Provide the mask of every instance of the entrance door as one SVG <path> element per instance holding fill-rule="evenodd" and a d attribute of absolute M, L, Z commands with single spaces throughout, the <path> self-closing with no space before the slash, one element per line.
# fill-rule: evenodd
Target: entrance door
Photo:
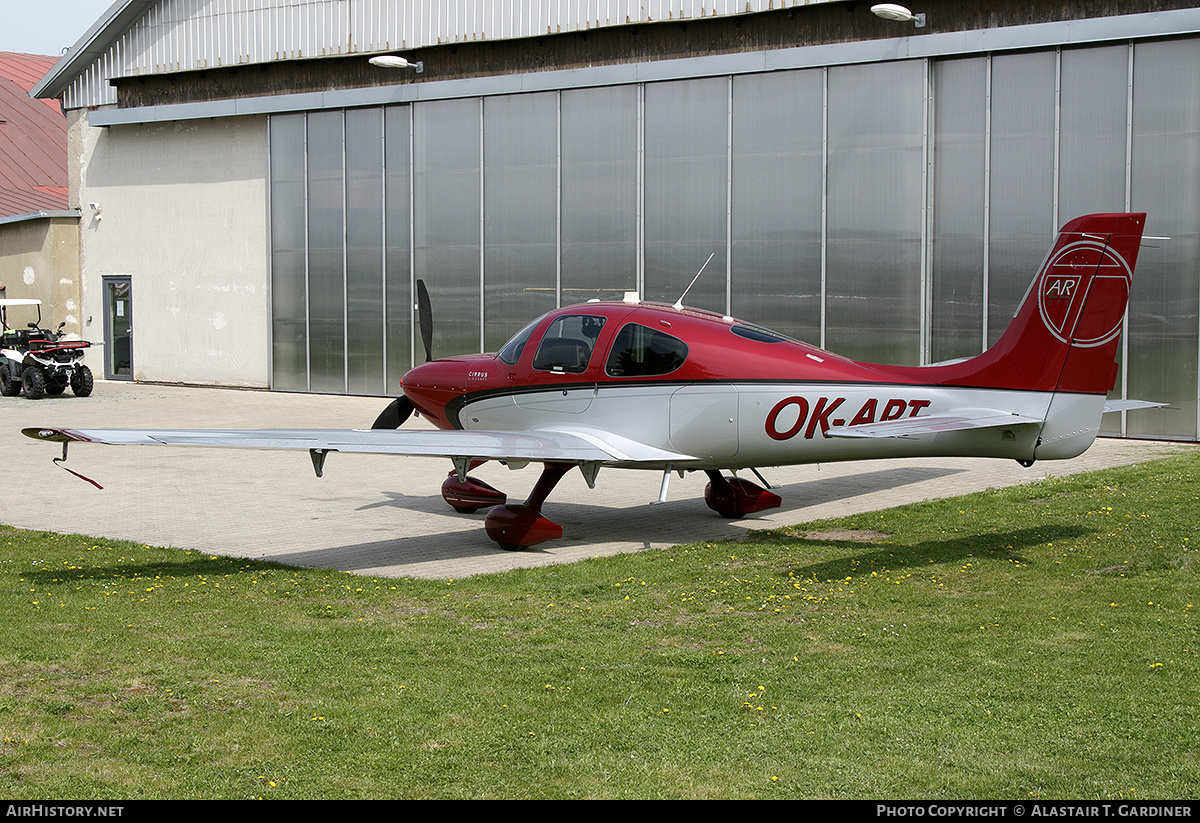
<path fill-rule="evenodd" d="M 105 301 L 105 379 L 118 379 L 133 380 L 132 360 L 132 304 L 131 281 L 129 277 L 104 277 L 103 282 Z"/>

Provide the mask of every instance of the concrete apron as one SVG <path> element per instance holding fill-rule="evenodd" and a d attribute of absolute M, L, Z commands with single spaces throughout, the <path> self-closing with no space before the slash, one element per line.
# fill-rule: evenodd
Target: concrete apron
<path fill-rule="evenodd" d="M 90 398 L 0 398 L 0 436 L 10 493 L 0 496 L 0 521 L 21 528 L 84 535 L 386 577 L 457 578 L 707 540 L 742 537 L 751 530 L 795 524 L 1153 459 L 1192 448 L 1196 445 L 1101 438 L 1085 454 L 1073 460 L 1041 462 L 1026 470 L 1012 460 L 923 458 L 762 469 L 762 473 L 784 500 L 782 508 L 730 522 L 704 506 L 704 474 L 672 475 L 667 503 L 657 505 L 661 473 L 601 469 L 593 491 L 574 470 L 561 482 L 543 509 L 545 515 L 563 526 L 564 537 L 519 553 L 500 550 L 483 532 L 484 511 L 462 516 L 445 505 L 438 489 L 451 468 L 449 459 L 330 454 L 318 479 L 306 452 L 72 444 L 67 465 L 104 486 L 101 491 L 51 464 L 61 448 L 21 436 L 22 427 L 291 428 L 368 428 L 387 403 L 384 399 L 98 381 Z M 523 501 L 538 477 L 538 465 L 515 471 L 489 463 L 472 473 L 506 492 L 511 502 Z M 407 426 L 426 426 L 415 418 Z"/>

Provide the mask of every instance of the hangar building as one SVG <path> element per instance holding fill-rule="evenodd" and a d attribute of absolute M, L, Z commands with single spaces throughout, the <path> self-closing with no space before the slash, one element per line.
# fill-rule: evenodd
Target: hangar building
<path fill-rule="evenodd" d="M 907 21 L 873 15 L 870 2 L 794 0 L 118 0 L 33 89 L 34 97 L 60 98 L 70 124 L 71 206 L 80 208 L 80 334 L 108 338 L 103 371 L 112 378 L 389 396 L 415 359 L 413 296 L 417 279 L 429 286 L 436 321 L 435 356 L 496 349 L 529 319 L 558 305 L 633 291 L 672 303 L 711 256 L 687 303 L 738 316 L 859 359 L 916 365 L 975 354 L 997 339 L 1063 222 L 1096 211 L 1147 211 L 1150 240 L 1141 251 L 1115 395 L 1170 402 L 1171 408 L 1111 415 L 1105 431 L 1134 437 L 1196 440 L 1200 403 L 1200 8 L 1170 0 L 998 0 L 985 4 L 924 0 Z M 374 65 L 376 55 L 402 56 L 408 67 Z"/>
<path fill-rule="evenodd" d="M 51 317 L 65 318 L 77 326 L 78 304 L 78 211 L 68 208 L 66 119 L 55 100 L 32 100 L 27 93 L 55 63 L 54 57 L 0 51 L 0 297 L 41 299 L 43 324 L 50 327 Z M 18 327 L 37 319 L 36 309 L 14 309 L 6 321 Z"/>

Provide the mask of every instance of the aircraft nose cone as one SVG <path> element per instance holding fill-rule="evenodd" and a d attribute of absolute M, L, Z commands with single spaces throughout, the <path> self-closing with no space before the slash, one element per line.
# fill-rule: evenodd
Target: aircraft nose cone
<path fill-rule="evenodd" d="M 457 367 L 450 361 L 432 361 L 414 367 L 405 374 L 402 380 L 402 385 L 405 389 L 412 388 L 419 391 L 442 390 L 460 388 L 463 384 L 462 369 Z"/>
<path fill-rule="evenodd" d="M 447 406 L 466 392 L 468 376 L 475 358 L 448 358 L 418 365 L 405 374 L 402 380 L 402 390 L 420 413 L 442 429 L 456 427 L 447 412 Z"/>

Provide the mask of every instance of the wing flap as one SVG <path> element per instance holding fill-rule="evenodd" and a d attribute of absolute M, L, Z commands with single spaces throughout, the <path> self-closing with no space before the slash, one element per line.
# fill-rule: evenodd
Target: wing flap
<path fill-rule="evenodd" d="M 828 432 L 828 436 L 843 438 L 879 438 L 911 436 L 1028 424 L 1043 424 L 1043 419 L 1002 410 L 981 408 L 965 408 L 927 416 L 832 428 Z"/>

